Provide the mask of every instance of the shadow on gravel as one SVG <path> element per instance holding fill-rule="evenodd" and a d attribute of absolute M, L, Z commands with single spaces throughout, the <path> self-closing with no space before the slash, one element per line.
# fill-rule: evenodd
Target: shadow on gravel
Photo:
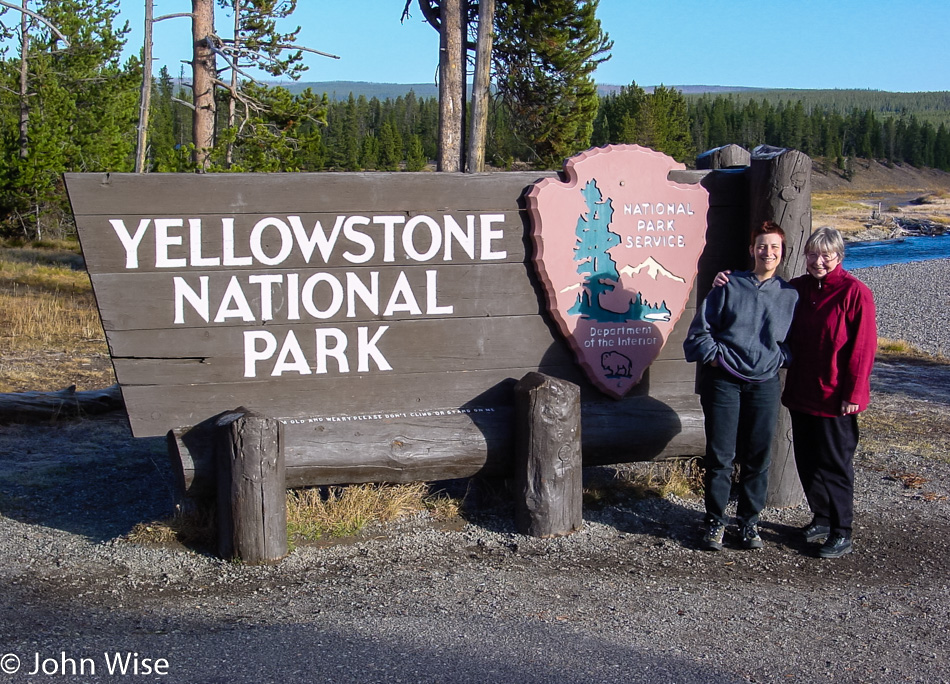
<path fill-rule="evenodd" d="M 914 398 L 946 403 L 950 403 L 950 364 L 934 362 L 926 359 L 902 358 L 892 359 L 876 359 L 871 379 L 873 391 L 878 393 L 908 396 Z"/>
<path fill-rule="evenodd" d="M 34 667 L 35 657 L 71 657 L 85 668 L 83 681 L 110 681 L 105 654 L 133 654 L 153 665 L 158 658 L 167 661 L 166 681 L 238 684 L 281 681 L 385 683 L 392 682 L 436 682 L 446 684 L 623 682 L 629 684 L 668 682 L 719 684 L 747 681 L 657 643 L 652 652 L 630 645 L 621 630 L 604 638 L 564 623 L 510 614 L 473 616 L 470 608 L 449 612 L 414 606 L 411 616 L 337 600 L 301 597 L 288 600 L 288 616 L 243 602 L 236 608 L 211 611 L 189 608 L 190 615 L 125 606 L 88 608 L 72 599 L 14 587 L 0 598 L 5 620 L 0 629 L 5 651 L 18 657 L 23 668 L 3 681 L 28 682 L 37 679 L 26 674 Z"/>
<path fill-rule="evenodd" d="M 127 534 L 136 524 L 168 516 L 173 510 L 173 483 L 164 440 L 160 438 L 133 439 L 122 413 L 116 412 L 95 418 L 63 421 L 53 424 L 0 426 L 0 513 L 8 518 L 61 530 L 99 542 Z"/>

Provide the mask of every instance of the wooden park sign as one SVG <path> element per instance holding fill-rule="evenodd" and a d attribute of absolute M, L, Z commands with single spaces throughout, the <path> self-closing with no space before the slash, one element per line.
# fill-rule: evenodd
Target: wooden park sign
<path fill-rule="evenodd" d="M 196 495 L 213 487 L 213 463 L 204 426 L 237 407 L 280 420 L 288 486 L 355 482 L 431 480 L 510 471 L 515 430 L 513 389 L 520 378 L 535 372 L 580 385 L 584 464 L 610 463 L 703 453 L 702 415 L 693 390 L 693 370 L 683 359 L 681 343 L 696 303 L 696 260 L 703 247 L 707 187 L 723 225 L 744 225 L 748 205 L 742 178 L 687 171 L 658 153 L 623 148 L 586 155 L 563 176 L 533 173 L 207 174 L 67 174 L 66 183 L 119 383 L 134 436 L 168 435 L 184 491 Z M 598 247 L 617 264 L 616 290 L 642 306 L 640 318 L 597 323 L 601 328 L 650 329 L 630 334 L 666 340 L 637 362 L 617 340 L 595 346 L 595 362 L 579 353 L 582 365 L 612 368 L 613 378 L 585 375 L 563 334 L 565 310 L 548 305 L 566 288 L 573 300 L 600 287 L 589 273 L 582 282 L 574 246 L 582 220 L 596 219 L 618 245 Z M 548 229 L 547 194 L 567 195 L 557 237 Z M 562 285 L 547 258 L 567 259 L 575 280 Z M 610 161 L 595 172 L 596 183 L 577 183 L 577 169 Z M 736 265 L 724 250 L 705 269 Z M 614 216 L 604 224 L 603 200 L 611 199 Z M 536 276 L 532 247 L 538 248 L 543 277 Z M 654 289 L 653 279 L 663 277 L 671 290 Z M 608 333 L 587 333 L 586 339 L 608 339 Z M 533 232 L 530 216 L 541 221 Z"/>

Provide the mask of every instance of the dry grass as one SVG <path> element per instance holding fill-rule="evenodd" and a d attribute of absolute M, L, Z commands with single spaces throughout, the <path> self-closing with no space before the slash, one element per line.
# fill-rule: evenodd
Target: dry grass
<path fill-rule="evenodd" d="M 853 210 L 868 193 L 854 191 L 837 191 L 833 192 L 816 192 L 812 194 L 812 210 L 814 214 L 831 215 Z"/>
<path fill-rule="evenodd" d="M 904 340 L 897 340 L 880 337 L 878 343 L 876 357 L 885 360 L 893 362 L 925 362 L 937 365 L 950 365 L 950 358 L 939 355 L 935 355 L 925 351 Z"/>
<path fill-rule="evenodd" d="M 82 264 L 76 244 L 42 242 L 27 246 L 3 247 L 0 251 L 0 392 L 31 391 L 50 391 L 73 385 L 80 389 L 96 389 L 114 384 L 114 379 L 103 332 L 86 271 L 75 269 Z"/>
<path fill-rule="evenodd" d="M 897 189 L 879 188 L 872 193 L 867 191 L 835 191 L 813 192 L 812 197 L 812 226 L 831 226 L 846 234 L 850 234 L 863 239 L 868 239 L 856 235 L 865 231 L 870 227 L 889 229 L 893 227 L 889 215 L 876 222 L 871 219 L 872 212 L 876 210 L 878 204 L 870 199 L 874 195 L 886 194 L 890 192 L 907 196 L 909 191 L 905 189 Z M 904 206 L 889 205 L 883 209 L 884 214 L 898 215 L 910 218 L 925 219 L 944 224 L 950 223 L 950 192 L 938 191 L 920 191 L 920 195 L 923 199 L 920 204 L 911 203 Z"/>
<path fill-rule="evenodd" d="M 185 513 L 180 513 L 170 518 L 160 521 L 137 524 L 123 539 L 139 544 L 168 546 L 177 543 L 187 546 L 206 547 L 213 547 L 215 542 L 215 514 L 213 508 L 204 508 Z"/>
<path fill-rule="evenodd" d="M 292 546 L 330 539 L 336 539 L 357 535 L 372 523 L 386 523 L 422 511 L 429 511 L 433 519 L 441 521 L 451 520 L 459 517 L 459 502 L 440 493 L 432 494 L 425 483 L 395 485 L 375 484 L 311 488 L 288 491 L 286 500 L 288 540 Z M 179 543 L 189 546 L 209 548 L 215 546 L 215 523 L 213 510 L 205 508 L 177 515 L 169 519 L 138 524 L 125 536 L 126 540 L 140 544 L 165 545 Z"/>
<path fill-rule="evenodd" d="M 597 480 L 586 485 L 584 489 L 584 506 L 599 507 L 622 504 L 623 502 L 647 498 L 665 498 L 672 495 L 683 499 L 693 499 L 703 495 L 703 469 L 699 458 L 627 464 L 616 467 L 613 478 L 609 480 Z"/>
<path fill-rule="evenodd" d="M 936 408 L 894 411 L 873 402 L 861 417 L 861 447 L 862 451 L 877 452 L 893 451 L 910 454 L 945 462 L 950 462 L 950 420 L 943 411 Z"/>
<path fill-rule="evenodd" d="M 870 452 L 895 451 L 950 462 L 950 415 L 945 410 L 943 403 L 907 395 L 905 392 L 876 392 L 868 408 L 860 417 L 862 450 Z M 944 357 L 936 357 L 920 350 L 905 341 L 880 338 L 878 344 L 877 359 L 896 364 L 903 364 L 915 369 L 916 374 L 921 381 L 932 375 L 931 383 L 939 384 L 946 373 L 950 360 Z"/>
<path fill-rule="evenodd" d="M 288 537 L 297 541 L 313 541 L 326 537 L 344 537 L 356 534 L 372 521 L 387 522 L 424 508 L 425 484 L 393 486 L 359 485 L 343 487 L 313 488 L 289 491 L 287 501 Z"/>

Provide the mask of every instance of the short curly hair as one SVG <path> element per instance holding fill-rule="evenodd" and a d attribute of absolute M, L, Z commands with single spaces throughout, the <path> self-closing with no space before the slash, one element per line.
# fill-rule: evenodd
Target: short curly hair
<path fill-rule="evenodd" d="M 840 232 L 834 228 L 828 227 L 822 227 L 813 232 L 807 240 L 804 246 L 804 254 L 812 252 L 823 253 L 833 253 L 838 254 L 839 260 L 844 261 L 844 242 Z"/>

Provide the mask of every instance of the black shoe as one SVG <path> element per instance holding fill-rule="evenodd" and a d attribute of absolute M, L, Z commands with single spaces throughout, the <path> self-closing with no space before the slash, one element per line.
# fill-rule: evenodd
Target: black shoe
<path fill-rule="evenodd" d="M 818 555 L 822 558 L 832 559 L 841 557 L 852 552 L 852 540 L 839 534 L 836 534 L 829 537 L 819 550 Z"/>
<path fill-rule="evenodd" d="M 755 523 L 750 523 L 742 526 L 740 533 L 741 546 L 746 549 L 760 549 L 763 547 L 763 543 L 758 531 Z"/>
<path fill-rule="evenodd" d="M 815 542 L 824 540 L 830 535 L 830 527 L 827 525 L 823 525 L 813 523 L 802 529 L 801 533 L 806 542 Z"/>
<path fill-rule="evenodd" d="M 708 523 L 702 539 L 702 547 L 707 550 L 717 551 L 721 551 L 723 547 L 723 539 L 725 531 L 725 525 L 718 523 Z"/>

